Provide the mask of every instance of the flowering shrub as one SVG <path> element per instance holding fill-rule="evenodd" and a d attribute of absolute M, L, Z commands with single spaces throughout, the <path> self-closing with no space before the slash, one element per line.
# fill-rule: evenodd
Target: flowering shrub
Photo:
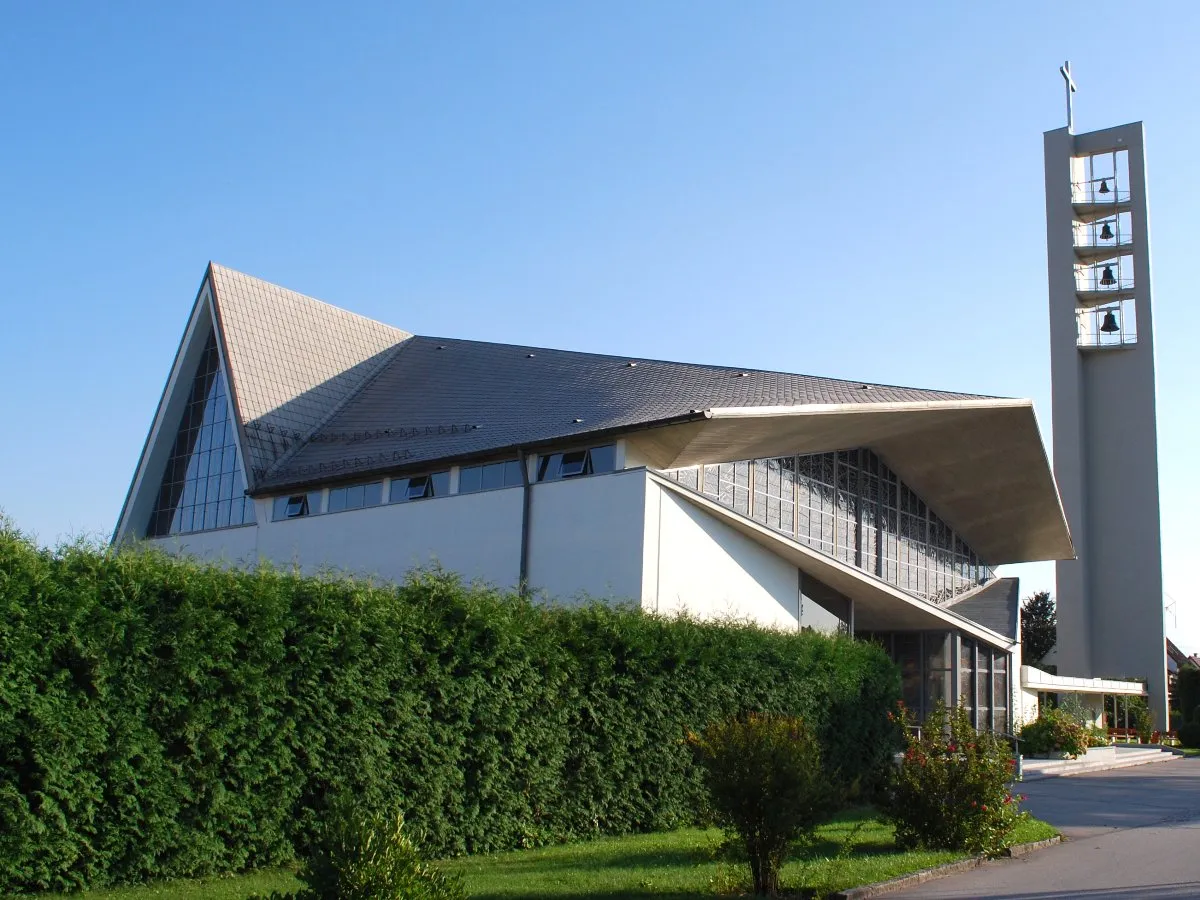
<path fill-rule="evenodd" d="M 779 715 L 753 714 L 712 724 L 699 735 L 689 733 L 688 739 L 702 767 L 716 819 L 745 847 L 757 895 L 775 896 L 779 889 L 779 872 L 792 841 L 811 836 L 813 830 L 836 811 L 839 798 L 835 780 L 822 764 L 821 749 L 815 735 L 802 719 Z"/>
<path fill-rule="evenodd" d="M 1094 724 L 1084 725 L 1086 743 L 1088 748 L 1109 746 L 1112 742 L 1108 735 L 1107 730 Z"/>
<path fill-rule="evenodd" d="M 945 849 L 991 854 L 998 853 L 1020 816 L 1019 799 L 1008 790 L 1014 764 L 1006 744 L 990 733 L 976 733 L 962 707 L 950 711 L 939 701 L 919 733 L 909 727 L 903 761 L 893 775 L 884 796 L 883 813 L 896 829 L 896 843 L 903 849 Z M 903 726 L 913 725 L 906 709 L 892 717 Z"/>
<path fill-rule="evenodd" d="M 1090 743 L 1087 729 L 1061 710 L 1052 708 L 1043 708 L 1038 719 L 1023 726 L 1020 733 L 1023 753 L 1027 755 L 1044 754 L 1054 752 L 1064 752 L 1074 757 L 1086 752 Z"/>

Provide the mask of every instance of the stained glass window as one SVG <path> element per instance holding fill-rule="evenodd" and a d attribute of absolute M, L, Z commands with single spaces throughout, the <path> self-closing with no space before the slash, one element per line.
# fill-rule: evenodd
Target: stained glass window
<path fill-rule="evenodd" d="M 214 335 L 210 334 L 195 374 L 147 530 L 147 537 L 159 537 L 254 523 L 254 501 L 245 495 L 246 483 L 237 455 L 235 423 L 230 419 L 225 379 L 221 369 Z"/>

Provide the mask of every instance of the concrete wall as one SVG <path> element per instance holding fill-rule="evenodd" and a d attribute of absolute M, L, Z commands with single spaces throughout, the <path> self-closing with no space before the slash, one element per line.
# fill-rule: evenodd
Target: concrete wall
<path fill-rule="evenodd" d="M 649 481 L 646 494 L 646 551 L 642 595 L 644 608 L 664 614 L 685 612 L 703 619 L 724 618 L 749 619 L 764 625 L 793 630 L 798 627 L 799 576 L 797 568 L 673 493 Z"/>
<path fill-rule="evenodd" d="M 523 488 L 510 488 L 277 521 L 270 521 L 270 500 L 257 503 L 258 525 L 186 535 L 152 542 L 170 551 L 249 566 L 262 558 L 280 566 L 297 566 L 307 574 L 334 569 L 383 580 L 400 580 L 412 567 L 437 564 L 470 580 L 482 581 L 513 588 L 519 581 Z M 646 471 L 631 470 L 533 486 L 530 510 L 530 586 L 551 598 L 564 600 L 584 594 L 599 598 L 638 601 L 641 596 Z"/>
<path fill-rule="evenodd" d="M 529 587 L 561 602 L 581 596 L 637 602 L 641 598 L 645 496 L 648 478 L 645 470 L 637 469 L 535 485 L 531 491 Z"/>
<path fill-rule="evenodd" d="M 382 580 L 400 580 L 414 566 L 437 564 L 470 580 L 480 580 L 511 588 L 518 581 L 522 489 L 518 487 L 411 503 L 395 504 L 275 522 L 266 517 L 269 502 L 258 503 L 259 525 L 185 535 L 150 542 L 171 552 L 184 553 L 208 560 L 225 559 L 237 564 L 251 565 L 262 558 L 285 568 L 296 565 L 308 575 L 328 567 Z"/>
<path fill-rule="evenodd" d="M 385 580 L 400 580 L 414 566 L 437 564 L 470 580 L 480 580 L 506 587 L 514 586 L 518 579 L 522 492 L 519 487 L 353 510 L 260 525 L 259 552 L 265 558 L 280 564 L 298 563 L 306 574 L 330 567 Z"/>
<path fill-rule="evenodd" d="M 1140 122 L 1074 137 L 1064 128 L 1045 134 L 1048 262 L 1053 402 L 1054 468 L 1079 559 L 1057 563 L 1056 596 L 1060 628 L 1056 658 L 1060 673 L 1073 677 L 1147 677 L 1150 703 L 1160 727 L 1166 727 L 1167 708 L 1148 213 L 1143 134 Z M 1080 174 L 1074 157 L 1114 149 L 1128 150 L 1138 343 L 1117 349 L 1081 350 L 1076 347 L 1076 305 L 1070 180 Z"/>
<path fill-rule="evenodd" d="M 187 555 L 208 562 L 219 562 L 239 567 L 251 566 L 257 562 L 259 557 L 257 545 L 259 528 L 253 524 L 244 526 L 147 540 L 145 544 L 176 555 Z"/>

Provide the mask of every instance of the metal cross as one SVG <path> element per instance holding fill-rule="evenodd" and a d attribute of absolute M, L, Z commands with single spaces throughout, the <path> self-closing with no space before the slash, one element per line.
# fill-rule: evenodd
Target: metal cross
<path fill-rule="evenodd" d="M 1065 81 L 1067 106 L 1067 124 L 1068 132 L 1072 132 L 1073 128 L 1073 99 L 1072 95 L 1078 90 L 1071 74 L 1069 61 L 1066 61 L 1063 66 L 1059 70 Z"/>

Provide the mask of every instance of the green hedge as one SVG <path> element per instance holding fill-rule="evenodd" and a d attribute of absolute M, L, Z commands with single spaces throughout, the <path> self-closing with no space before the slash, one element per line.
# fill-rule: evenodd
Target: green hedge
<path fill-rule="evenodd" d="M 334 795 L 350 793 L 368 808 L 402 808 L 425 852 L 441 855 L 512 848 L 596 834 L 668 828 L 695 820 L 701 794 L 701 777 L 683 740 L 686 730 L 747 709 L 806 716 L 848 779 L 872 777 L 891 748 L 885 713 L 899 695 L 899 673 L 877 648 L 853 641 L 652 617 L 598 605 L 569 609 L 532 605 L 512 595 L 463 585 L 443 572 L 416 572 L 401 586 L 301 577 L 264 568 L 251 574 L 201 566 L 149 552 L 110 552 L 79 546 L 45 552 L 0 523 L 0 891 L 55 889 L 234 871 L 291 860 Z"/>

